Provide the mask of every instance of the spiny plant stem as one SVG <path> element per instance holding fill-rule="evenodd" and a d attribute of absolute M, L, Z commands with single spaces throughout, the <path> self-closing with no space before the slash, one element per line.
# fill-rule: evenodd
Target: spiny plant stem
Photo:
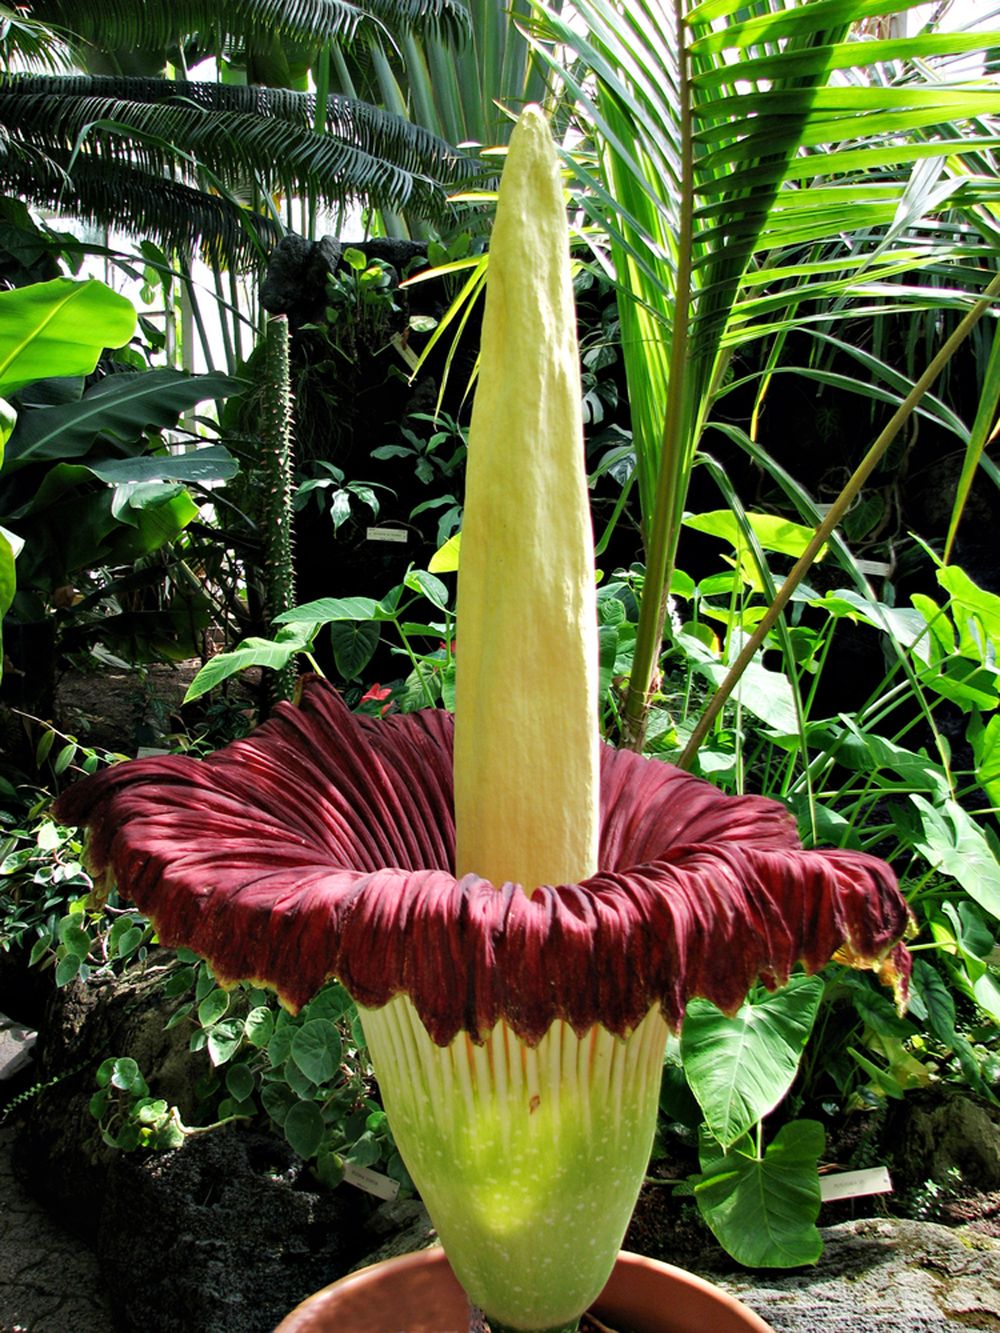
<path fill-rule="evenodd" d="M 265 613 L 270 621 L 293 606 L 295 597 L 292 543 L 292 404 L 289 371 L 289 335 L 287 317 L 276 316 L 269 319 L 265 328 L 262 376 L 259 473 L 262 495 L 262 531 Z M 292 699 L 297 677 L 297 667 L 294 660 L 273 675 L 269 693 L 272 700 Z"/>

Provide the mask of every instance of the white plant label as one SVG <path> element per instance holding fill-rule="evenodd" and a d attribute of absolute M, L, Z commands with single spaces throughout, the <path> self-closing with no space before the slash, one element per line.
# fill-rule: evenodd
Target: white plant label
<path fill-rule="evenodd" d="M 366 1168 L 355 1166 L 345 1161 L 343 1177 L 345 1182 L 379 1198 L 389 1201 L 395 1200 L 399 1192 L 399 1183 L 391 1178 Z"/>
<path fill-rule="evenodd" d="M 822 1202 L 828 1202 L 866 1195 L 892 1192 L 892 1185 L 888 1170 L 883 1166 L 873 1168 L 824 1176 L 820 1177 L 820 1189 Z"/>

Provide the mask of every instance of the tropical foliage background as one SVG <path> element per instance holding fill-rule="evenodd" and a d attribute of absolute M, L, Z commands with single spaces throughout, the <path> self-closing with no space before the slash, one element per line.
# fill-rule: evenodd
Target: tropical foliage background
<path fill-rule="evenodd" d="M 232 0 L 211 6 L 112 0 L 95 10 L 44 0 L 27 13 L 0 6 L 0 270 L 20 344 L 39 336 L 43 300 L 63 301 L 85 263 L 144 300 L 137 331 L 107 330 L 89 369 L 57 358 L 22 376 L 1 332 L 6 456 L 0 476 L 0 610 L 5 611 L 7 706 L 28 714 L 31 748 L 1 779 L 7 829 L 0 850 L 0 945 L 52 970 L 59 985 L 138 961 L 152 945 L 144 922 L 125 912 L 111 924 L 90 897 L 72 831 L 55 831 L 42 812 L 52 789 L 108 756 L 54 719 L 51 699 L 18 697 L 36 641 L 51 666 L 185 659 L 221 647 L 198 677 L 174 745 L 209 748 L 240 723 L 226 693 L 238 671 L 320 660 L 362 712 L 451 703 L 454 612 L 447 541 L 460 524 L 465 425 L 497 157 L 512 114 L 528 100 L 545 104 L 562 150 L 574 223 L 588 443 L 599 556 L 603 703 L 607 739 L 695 768 L 729 791 L 763 790 L 787 802 L 806 841 L 872 850 L 894 862 L 914 912 L 916 965 L 910 1016 L 900 1017 L 875 983 L 838 968 L 748 1004 L 734 1021 L 699 1006 L 664 1074 L 662 1144 L 701 1132 L 701 1157 L 689 1186 L 719 1240 L 750 1265 L 815 1257 L 822 1125 L 849 1110 L 881 1118 L 912 1091 L 954 1084 L 993 1107 L 1000 1087 L 999 592 L 993 546 L 1000 476 L 992 456 L 1000 398 L 996 305 L 1000 223 L 1000 35 L 985 19 L 947 32 L 922 6 L 871 0 L 583 0 L 498 6 L 483 0 Z M 224 1119 L 241 1106 L 274 1122 L 332 1185 L 346 1160 L 406 1175 L 367 1095 L 359 1035 L 339 990 L 310 1019 L 341 1023 L 348 1073 L 293 1060 L 261 995 L 223 1003 L 202 963 L 183 957 L 167 988 L 216 1078 L 198 1115 Z M 258 296 L 267 260 L 292 235 L 312 242 L 340 221 L 347 247 L 292 334 L 291 377 L 310 466 L 277 473 L 260 403 L 275 389 Z M 260 571 L 276 568 L 257 494 L 280 490 L 299 528 L 316 516 L 336 567 L 403 495 L 398 523 L 441 555 L 412 565 L 405 543 L 355 584 L 296 605 L 265 589 Z M 352 453 L 309 420 L 317 393 L 341 423 L 362 392 L 383 396 L 406 380 L 413 389 L 394 428 L 357 423 Z M 149 1116 L 143 1079 L 98 1107 L 106 1135 L 132 1147 L 175 1123 Z M 791 1152 L 804 1200 L 771 1248 L 766 1186 L 785 1179 Z M 421 245 L 422 282 L 365 251 L 387 236 Z M 735 1180 L 736 1210 L 719 1200 L 721 1179 Z M 192 376 L 194 345 L 215 359 Z"/>

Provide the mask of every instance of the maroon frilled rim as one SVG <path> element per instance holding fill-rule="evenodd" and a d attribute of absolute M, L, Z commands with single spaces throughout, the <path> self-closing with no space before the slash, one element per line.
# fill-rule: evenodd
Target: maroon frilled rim
<path fill-rule="evenodd" d="M 88 828 L 88 864 L 98 878 L 109 875 L 152 921 L 164 946 L 188 946 L 207 958 L 222 982 L 251 979 L 275 988 L 286 1004 L 297 1009 L 334 975 L 363 1006 L 379 1007 L 401 991 L 409 995 L 434 1041 L 446 1045 L 461 1029 L 480 1041 L 501 1017 L 527 1042 L 536 1042 L 557 1018 L 581 1033 L 597 1023 L 625 1036 L 656 1003 L 676 1028 L 691 996 L 703 996 L 732 1013 L 758 977 L 771 986 L 783 983 L 797 963 L 814 972 L 839 951 L 857 966 L 872 966 L 904 993 L 910 957 L 900 944 L 910 917 L 890 867 L 864 852 L 803 850 L 787 810 L 766 797 L 721 795 L 709 783 L 655 760 L 607 747 L 602 751 L 600 871 L 580 884 L 544 885 L 531 890 L 453 873 L 452 717 L 439 709 L 379 719 L 352 714 L 327 682 L 307 676 L 297 705 L 284 704 L 251 735 L 202 760 L 171 755 L 130 761 L 83 780 L 57 798 L 56 817 Z"/>

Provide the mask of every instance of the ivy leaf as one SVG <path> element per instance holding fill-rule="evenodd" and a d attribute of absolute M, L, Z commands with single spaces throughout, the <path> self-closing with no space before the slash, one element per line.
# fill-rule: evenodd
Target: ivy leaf
<path fill-rule="evenodd" d="M 237 1019 L 227 1019 L 213 1027 L 208 1035 L 207 1047 L 211 1063 L 215 1067 L 225 1064 L 233 1057 L 241 1045 L 243 1034 L 241 1021 Z"/>
<path fill-rule="evenodd" d="M 826 1139 L 820 1123 L 802 1119 L 785 1125 L 766 1149 L 763 1159 L 733 1151 L 706 1163 L 700 1176 L 693 1177 L 694 1195 L 703 1218 L 724 1248 L 741 1264 L 748 1267 L 787 1268 L 816 1263 L 822 1251 L 822 1240 L 816 1225 L 821 1199 L 817 1164 Z"/>

